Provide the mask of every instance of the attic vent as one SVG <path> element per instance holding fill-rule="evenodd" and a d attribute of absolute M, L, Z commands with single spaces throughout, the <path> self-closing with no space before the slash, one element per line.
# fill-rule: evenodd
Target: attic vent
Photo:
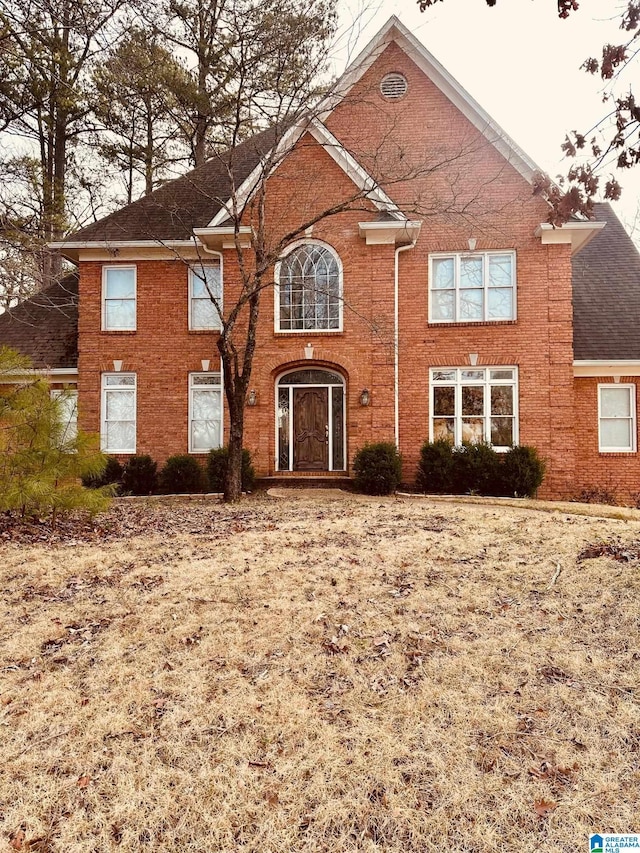
<path fill-rule="evenodd" d="M 394 100 L 403 97 L 406 93 L 408 89 L 408 84 L 406 79 L 401 73 L 390 73 L 385 75 L 380 84 L 380 89 L 381 93 L 385 98 Z"/>

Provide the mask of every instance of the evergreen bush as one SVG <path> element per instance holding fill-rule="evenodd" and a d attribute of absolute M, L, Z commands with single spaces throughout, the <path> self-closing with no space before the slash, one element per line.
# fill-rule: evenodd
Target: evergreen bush
<path fill-rule="evenodd" d="M 386 495 L 395 491 L 401 479 L 401 458 L 395 445 L 390 442 L 381 442 L 366 445 L 357 452 L 354 459 L 353 468 L 355 474 L 354 483 L 356 490 L 371 495 Z"/>
<path fill-rule="evenodd" d="M 454 463 L 453 456 L 454 446 L 448 439 L 439 439 L 433 442 L 425 442 L 422 447 L 416 482 L 419 491 L 426 493 L 433 493 L 437 494 L 452 493 L 454 489 L 453 476 Z"/>
<path fill-rule="evenodd" d="M 464 443 L 456 448 L 444 438 L 434 442 L 425 442 L 422 448 L 416 483 L 419 490 L 428 493 L 472 494 L 522 497 L 535 495 L 544 478 L 545 464 L 533 446 L 514 446 L 505 453 L 498 453 L 487 443 Z"/>
<path fill-rule="evenodd" d="M 501 495 L 503 484 L 501 473 L 501 457 L 490 445 L 484 442 L 473 443 L 463 442 L 461 446 L 454 448 L 453 455 L 453 480 L 455 493 L 460 494 Z"/>
<path fill-rule="evenodd" d="M 539 455 L 535 447 L 522 445 L 513 447 L 502 457 L 502 469 L 503 493 L 508 496 L 527 497 L 533 497 L 543 481 L 545 472 L 545 462 Z"/>
<path fill-rule="evenodd" d="M 109 489 L 89 490 L 82 485 L 82 479 L 101 476 L 106 464 L 106 457 L 100 452 L 98 436 L 69 430 L 69 421 L 64 412 L 64 394 L 52 396 L 49 384 L 43 378 L 33 379 L 30 361 L 9 348 L 0 347 L 0 377 L 8 380 L 0 395 L 0 512 L 19 512 L 22 516 L 49 517 L 53 528 L 58 517 L 76 510 L 86 511 L 90 516 L 106 510 L 109 504 Z"/>
<path fill-rule="evenodd" d="M 102 488 L 106 486 L 112 486 L 115 493 L 120 488 L 123 471 L 123 467 L 115 457 L 109 456 L 106 459 L 106 465 L 103 472 L 97 475 L 89 475 L 82 478 L 82 482 L 85 487 L 93 489 Z"/>
<path fill-rule="evenodd" d="M 171 456 L 166 462 L 160 474 L 160 488 L 163 493 L 172 494 L 187 494 L 200 493 L 205 490 L 205 473 L 197 459 L 192 456 L 186 454 Z"/>
<path fill-rule="evenodd" d="M 224 488 L 224 479 L 226 475 L 228 460 L 228 447 L 222 447 L 210 451 L 207 461 L 207 472 L 210 491 L 216 493 L 223 492 Z M 248 492 L 252 491 L 255 485 L 255 470 L 252 464 L 252 459 L 250 451 L 244 447 L 242 454 L 241 486 L 243 492 Z"/>
<path fill-rule="evenodd" d="M 150 495 L 158 491 L 158 480 L 157 463 L 148 455 L 142 454 L 131 456 L 124 465 L 121 479 L 122 493 L 140 496 Z"/>

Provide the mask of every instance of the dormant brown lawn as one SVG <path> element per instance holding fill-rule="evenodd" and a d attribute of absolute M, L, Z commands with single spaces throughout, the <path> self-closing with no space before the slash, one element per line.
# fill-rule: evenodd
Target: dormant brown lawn
<path fill-rule="evenodd" d="M 488 505 L 446 504 L 411 498 L 303 497 L 248 499 L 237 508 L 210 503 L 121 503 L 86 537 L 71 531 L 37 543 L 7 538 L 0 547 L 0 849 L 74 853 L 100 851 L 376 851 L 470 851 L 586 851 L 589 832 L 640 830 L 640 584 L 638 552 L 640 522 Z M 577 559 L 588 544 L 616 542 L 619 555 Z"/>

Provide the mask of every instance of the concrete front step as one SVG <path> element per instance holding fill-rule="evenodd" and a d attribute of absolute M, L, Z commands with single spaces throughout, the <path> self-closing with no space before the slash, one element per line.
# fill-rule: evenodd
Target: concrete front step
<path fill-rule="evenodd" d="M 292 475 L 289 474 L 285 475 L 276 475 L 265 477 L 257 477 L 255 489 L 286 488 L 296 489 L 323 488 L 330 488 L 352 490 L 353 486 L 353 481 L 351 477 L 344 475 Z"/>

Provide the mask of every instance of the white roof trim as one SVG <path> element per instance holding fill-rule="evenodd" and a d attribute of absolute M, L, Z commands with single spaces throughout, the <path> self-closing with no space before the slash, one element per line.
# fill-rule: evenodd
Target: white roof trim
<path fill-rule="evenodd" d="M 421 228 L 422 223 L 417 220 L 408 220 L 396 221 L 389 220 L 385 221 L 368 221 L 359 223 L 359 233 L 361 237 L 365 238 L 367 245 L 395 244 L 400 240 L 404 239 L 410 241 L 414 241 L 418 238 Z"/>
<path fill-rule="evenodd" d="M 5 373 L 0 377 L 0 385 L 13 384 L 21 379 L 43 377 L 47 378 L 51 381 L 60 382 L 67 382 L 67 384 L 72 384 L 77 383 L 78 367 L 42 369 L 29 368 Z"/>
<path fill-rule="evenodd" d="M 618 360 L 574 360 L 573 365 L 574 377 L 604 377 L 611 376 L 615 377 L 628 376 L 640 376 L 640 360 L 630 359 L 620 359 Z"/>
<path fill-rule="evenodd" d="M 571 254 L 575 254 L 586 245 L 600 231 L 606 226 L 606 222 L 586 221 L 588 222 L 568 222 L 560 226 L 554 226 L 549 223 L 541 223 L 535 230 L 535 236 L 540 238 L 543 245 L 556 244 L 571 244 Z"/>
<path fill-rule="evenodd" d="M 235 226 L 231 225 L 224 226 L 208 227 L 194 229 L 194 234 L 207 249 L 214 249 L 218 250 L 228 248 L 235 248 L 236 244 L 236 235 Z M 250 248 L 251 244 L 252 228 L 248 226 L 241 226 L 238 230 L 238 236 L 241 248 Z"/>
<path fill-rule="evenodd" d="M 135 240 L 125 241 L 107 240 L 85 241 L 65 241 L 51 242 L 47 244 L 49 248 L 56 249 L 93 249 L 97 247 L 109 249 L 132 248 L 181 248 L 194 245 L 194 239 L 184 240 L 166 240 L 158 239 L 156 240 Z"/>
<path fill-rule="evenodd" d="M 395 41 L 399 46 L 425 74 L 526 180 L 530 182 L 536 172 L 542 171 L 538 166 L 460 84 L 394 14 L 348 67 L 338 82 L 334 93 L 326 98 L 324 111 L 319 114 L 323 122 L 327 117 L 390 44 Z"/>
<path fill-rule="evenodd" d="M 287 131 L 269 155 L 274 163 L 271 173 L 277 168 L 282 159 L 294 146 L 305 133 L 309 133 L 324 149 L 355 185 L 378 209 L 389 213 L 398 219 L 407 219 L 394 202 L 326 127 L 315 118 L 310 121 L 301 121 Z M 265 161 L 263 160 L 254 169 L 237 190 L 235 197 L 235 208 L 241 211 L 255 192 L 260 180 L 264 177 Z M 208 227 L 213 228 L 221 225 L 233 215 L 233 198 L 230 198 L 222 207 L 210 222 Z M 199 229 L 193 233 L 201 233 L 203 229 Z"/>

